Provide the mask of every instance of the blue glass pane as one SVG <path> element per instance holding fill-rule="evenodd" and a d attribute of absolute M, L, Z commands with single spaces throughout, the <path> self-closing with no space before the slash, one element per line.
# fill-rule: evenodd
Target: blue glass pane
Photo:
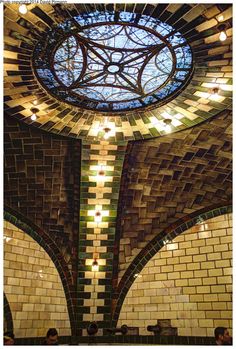
<path fill-rule="evenodd" d="M 176 33 L 173 35 L 172 35 L 167 39 L 174 48 L 176 46 L 183 43 L 186 43 L 186 41 L 178 31 L 177 33 Z"/>
<path fill-rule="evenodd" d="M 117 17 L 114 12 L 96 12 L 79 15 L 60 24 L 57 28 L 50 31 L 44 41 L 37 43 L 34 52 L 34 65 L 35 71 L 41 83 L 56 97 L 66 102 L 85 108 L 107 111 L 125 111 L 152 105 L 156 106 L 164 100 L 172 98 L 179 88 L 183 87 L 191 75 L 192 63 L 192 55 L 191 50 L 185 39 L 179 32 L 175 32 L 173 27 L 154 18 L 144 15 L 138 15 L 127 12 L 120 12 Z"/>

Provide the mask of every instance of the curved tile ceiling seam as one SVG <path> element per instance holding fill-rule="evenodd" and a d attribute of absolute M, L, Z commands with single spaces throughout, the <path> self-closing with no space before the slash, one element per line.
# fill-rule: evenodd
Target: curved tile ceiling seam
<path fill-rule="evenodd" d="M 32 69 L 32 51 L 39 40 L 48 31 L 64 21 L 87 12 L 91 13 L 95 11 L 112 11 L 111 5 L 81 4 L 56 5 L 32 4 L 28 5 L 28 14 L 19 16 L 17 4 L 5 4 L 5 46 L 4 50 L 5 86 L 5 110 L 9 115 L 13 115 L 22 121 L 50 132 L 77 138 L 91 140 L 103 138 L 103 129 L 107 126 L 113 130 L 113 134 L 110 139 L 114 141 L 151 138 L 166 135 L 164 120 L 172 119 L 171 132 L 175 132 L 195 125 L 217 114 L 221 111 L 231 107 L 232 77 L 231 56 L 232 44 L 231 40 L 232 32 L 231 24 L 232 18 L 232 11 L 230 6 L 223 7 L 216 5 L 197 5 L 169 4 L 161 8 L 157 5 L 148 8 L 148 4 L 139 8 L 131 4 L 116 4 L 115 13 L 118 17 L 122 11 L 131 11 L 138 13 L 137 20 L 144 15 L 149 15 L 172 26 L 186 38 L 192 49 L 194 62 L 194 72 L 191 80 L 175 99 L 158 108 L 118 113 L 114 115 L 110 114 L 106 117 L 101 113 L 73 107 L 52 97 L 48 92 L 41 87 Z M 219 18 L 223 15 L 228 37 L 224 42 L 218 41 L 218 30 Z M 31 109 L 37 104 L 39 110 L 36 121 L 31 120 Z M 217 86 L 220 90 L 217 95 L 212 94 L 212 89 Z"/>

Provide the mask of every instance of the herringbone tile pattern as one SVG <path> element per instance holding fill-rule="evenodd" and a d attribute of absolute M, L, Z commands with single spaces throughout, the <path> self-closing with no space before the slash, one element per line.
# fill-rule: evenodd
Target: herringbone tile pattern
<path fill-rule="evenodd" d="M 211 205 L 229 202 L 232 198 L 232 171 L 231 164 L 232 160 L 231 147 L 231 113 L 224 112 L 221 116 L 191 129 L 153 140 L 131 143 L 129 147 L 124 166 L 120 197 L 120 216 L 121 226 L 120 241 L 119 260 L 121 273 L 130 263 L 139 250 L 156 235 L 167 227 L 188 214 Z"/>

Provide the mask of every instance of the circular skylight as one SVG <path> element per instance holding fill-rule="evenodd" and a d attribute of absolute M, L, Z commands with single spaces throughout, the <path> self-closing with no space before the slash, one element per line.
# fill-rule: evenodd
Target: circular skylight
<path fill-rule="evenodd" d="M 167 102 L 180 92 L 189 80 L 192 70 L 192 55 L 190 47 L 182 35 L 171 26 L 158 20 L 148 16 L 125 12 L 116 13 L 106 12 L 94 12 L 75 17 L 59 25 L 45 36 L 43 40 L 36 45 L 34 52 L 34 66 L 36 74 L 43 86 L 55 97 L 67 103 L 88 109 L 105 112 L 119 112 L 148 107 L 156 107 Z"/>

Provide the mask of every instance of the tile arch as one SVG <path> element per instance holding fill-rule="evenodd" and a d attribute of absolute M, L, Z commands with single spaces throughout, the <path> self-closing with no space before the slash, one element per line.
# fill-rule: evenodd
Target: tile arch
<path fill-rule="evenodd" d="M 129 290 L 135 279 L 134 275 L 140 273 L 141 271 L 152 257 L 164 246 L 164 242 L 167 238 L 169 242 L 170 241 L 196 224 L 202 221 L 222 215 L 228 213 L 232 213 L 232 205 L 229 203 L 223 206 L 213 206 L 202 209 L 188 215 L 182 218 L 175 223 L 171 225 L 164 230 L 159 234 L 145 246 L 135 258 L 128 268 L 120 281 L 113 298 L 113 308 L 112 323 L 114 327 L 116 326 L 118 321 L 121 308 L 125 298 Z"/>
<path fill-rule="evenodd" d="M 5 206 L 4 209 L 4 219 L 23 231 L 27 234 L 40 245 L 49 256 L 56 268 L 60 277 L 64 290 L 66 298 L 67 306 L 71 328 L 71 335 L 78 335 L 76 316 L 76 300 L 73 282 L 71 277 L 70 272 L 66 263 L 58 248 L 51 238 L 41 229 L 36 226 L 17 212 L 9 207 Z"/>

